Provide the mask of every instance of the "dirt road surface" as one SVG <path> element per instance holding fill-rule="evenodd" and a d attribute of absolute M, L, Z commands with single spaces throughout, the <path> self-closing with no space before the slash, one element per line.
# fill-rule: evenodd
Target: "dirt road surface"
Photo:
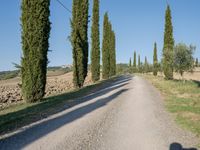
<path fill-rule="evenodd" d="M 182 129 L 177 125 L 175 123 L 173 118 L 169 113 L 165 111 L 163 98 L 155 88 L 148 82 L 140 77 L 123 76 L 114 82 L 109 84 L 104 88 L 82 98 L 86 101 L 43 120 L 25 127 L 12 134 L 6 135 L 0 140 L 0 150 L 16 150 L 20 149 L 35 150 L 117 150 L 179 150 L 179 146 L 172 143 L 179 143 L 183 147 L 188 149 L 195 146 L 198 142 L 196 137 L 192 134 Z"/>

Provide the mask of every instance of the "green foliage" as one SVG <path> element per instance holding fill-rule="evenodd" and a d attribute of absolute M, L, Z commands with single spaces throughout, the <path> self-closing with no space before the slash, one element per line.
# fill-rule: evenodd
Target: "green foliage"
<path fill-rule="evenodd" d="M 141 64 L 140 55 L 138 55 L 138 65 L 137 69 L 140 74 L 141 72 Z"/>
<path fill-rule="evenodd" d="M 174 44 L 173 31 L 172 20 L 170 7 L 168 4 L 165 16 L 165 26 L 164 39 L 163 56 L 163 68 L 165 76 L 166 79 L 168 80 L 173 79 L 173 63 L 174 65 L 173 61 L 173 55 Z"/>
<path fill-rule="evenodd" d="M 102 54 L 102 75 L 103 79 L 107 79 L 109 78 L 110 64 L 109 48 L 109 23 L 108 13 L 106 12 L 104 16 L 103 31 L 103 39 Z"/>
<path fill-rule="evenodd" d="M 193 55 L 195 48 L 196 47 L 190 46 L 192 45 L 188 46 L 182 43 L 180 43 L 176 45 L 174 49 L 174 67 L 176 72 L 180 73 L 181 76 L 183 76 L 183 73 L 186 71 L 192 71 L 192 70 L 194 66 L 193 64 L 194 60 Z"/>
<path fill-rule="evenodd" d="M 133 66 L 132 70 L 135 74 L 137 72 L 137 68 L 136 59 L 136 51 L 134 51 L 133 62 Z"/>
<path fill-rule="evenodd" d="M 99 36 L 100 38 L 99 23 L 99 0 L 94 0 L 93 3 L 93 8 L 92 31 L 91 37 L 92 41 L 91 59 L 91 68 L 92 78 L 93 82 L 95 82 L 99 80 L 100 78 L 100 41 Z"/>
<path fill-rule="evenodd" d="M 117 70 L 116 68 L 117 72 L 117 74 L 122 74 L 123 75 L 127 73 L 130 73 L 130 69 L 128 64 L 117 64 L 116 66 Z"/>
<path fill-rule="evenodd" d="M 129 73 L 132 73 L 132 61 L 130 57 L 129 64 Z"/>
<path fill-rule="evenodd" d="M 145 57 L 144 70 L 145 73 L 148 73 L 149 69 L 149 66 L 146 55 Z"/>
<path fill-rule="evenodd" d="M 132 61 L 130 57 L 129 64 L 129 68 L 133 67 L 132 66 Z"/>
<path fill-rule="evenodd" d="M 103 79 L 107 79 L 116 74 L 116 40 L 114 31 L 112 30 L 112 26 L 111 22 L 110 22 L 108 17 L 108 13 L 105 13 L 104 17 L 103 34 L 103 38 L 102 55 L 102 67 L 103 67 L 102 71 L 102 75 Z"/>
<path fill-rule="evenodd" d="M 158 68 L 158 64 L 157 51 L 157 45 L 158 44 L 154 43 L 154 49 L 153 62 L 153 75 L 156 76 L 157 76 Z"/>
<path fill-rule="evenodd" d="M 134 56 L 133 67 L 137 68 L 135 67 L 137 67 L 136 60 L 136 51 L 134 52 Z"/>
<path fill-rule="evenodd" d="M 22 88 L 22 94 L 24 99 L 28 102 L 35 102 L 42 99 L 45 94 L 46 77 L 47 67 L 47 61 L 48 63 L 47 54 L 49 46 L 49 45 L 48 41 L 50 33 L 50 22 L 49 20 L 50 12 L 49 8 L 50 4 L 50 0 L 31 1 L 29 0 L 22 0 L 21 8 L 22 12 L 21 18 L 22 34 L 22 45 L 23 55 L 21 61 Z"/>
<path fill-rule="evenodd" d="M 85 79 L 87 75 L 88 63 L 88 39 L 87 35 L 88 29 L 88 10 L 89 4 L 88 0 L 73 0 L 72 16 L 71 23 L 71 29 L 72 27 L 71 36 L 71 41 L 73 57 L 73 80 L 74 86 L 79 88 L 83 86 Z"/>
<path fill-rule="evenodd" d="M 199 63 L 198 58 L 196 58 L 195 65 L 197 68 L 199 65 Z"/>
<path fill-rule="evenodd" d="M 110 39 L 110 74 L 109 72 L 111 78 L 113 76 L 116 75 L 116 47 L 115 43 L 116 45 L 115 33 L 112 29 L 110 35 L 111 36 Z"/>
<path fill-rule="evenodd" d="M 88 50 L 89 52 L 88 48 L 89 50 L 88 37 L 88 30 L 89 14 L 89 0 L 82 0 L 82 4 L 81 7 L 82 5 L 81 19 L 82 17 L 81 22 L 82 20 L 81 26 L 81 30 L 80 30 L 82 42 L 83 57 L 84 65 L 84 69 L 83 76 L 85 81 L 86 76 L 87 78 L 88 68 Z"/>

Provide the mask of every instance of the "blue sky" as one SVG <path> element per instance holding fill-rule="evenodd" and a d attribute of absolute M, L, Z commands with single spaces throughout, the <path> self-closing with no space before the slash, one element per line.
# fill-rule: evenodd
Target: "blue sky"
<path fill-rule="evenodd" d="M 135 50 L 141 55 L 142 61 L 146 55 L 151 63 L 152 61 L 153 43 L 156 41 L 158 45 L 158 50 L 159 58 L 161 58 L 163 43 L 164 20 L 166 5 L 166 0 L 100 0 L 101 6 L 100 11 L 101 39 L 102 37 L 103 14 L 107 11 L 109 12 L 109 16 L 116 34 L 117 40 L 117 63 L 127 63 Z M 20 4 L 21 0 L 1 0 L 0 11 L 0 49 L 1 53 L 0 58 L 0 71 L 15 69 L 12 63 L 20 63 L 21 52 L 20 17 Z M 171 7 L 174 30 L 174 37 L 176 43 L 182 42 L 195 45 L 197 48 L 194 56 L 200 58 L 200 21 L 199 17 L 200 13 L 200 0 L 167 0 Z M 50 50 L 53 50 L 48 55 L 50 66 L 55 66 L 67 64 L 72 64 L 72 55 L 70 42 L 68 41 L 68 37 L 70 34 L 70 21 L 71 14 L 64 9 L 56 0 L 51 0 L 51 15 L 50 19 L 52 23 L 51 37 L 49 41 L 50 43 Z M 67 8 L 71 9 L 72 0 L 60 0 Z M 90 16 L 91 14 L 92 0 L 90 0 Z M 89 33 L 89 41 L 90 39 L 90 31 Z"/>

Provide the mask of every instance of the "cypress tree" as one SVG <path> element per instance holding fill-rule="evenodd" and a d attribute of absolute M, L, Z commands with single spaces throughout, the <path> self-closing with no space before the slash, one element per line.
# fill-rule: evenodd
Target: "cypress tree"
<path fill-rule="evenodd" d="M 21 8 L 22 12 L 21 18 L 22 36 L 21 34 L 22 40 L 22 47 L 23 55 L 21 61 L 22 88 L 22 94 L 24 99 L 28 102 L 35 102 L 42 99 L 45 94 L 45 92 L 47 65 L 48 60 L 47 56 L 49 45 L 48 38 L 49 40 L 50 32 L 50 22 L 49 20 L 50 12 L 49 8 L 50 4 L 50 0 L 31 1 L 29 0 L 22 0 Z"/>
<path fill-rule="evenodd" d="M 130 57 L 129 64 L 129 68 L 133 67 L 132 66 L 132 61 Z"/>
<path fill-rule="evenodd" d="M 129 73 L 132 73 L 132 61 L 130 57 L 129 64 Z"/>
<path fill-rule="evenodd" d="M 168 5 L 166 10 L 165 19 L 165 26 L 164 39 L 163 56 L 163 68 L 165 76 L 166 79 L 168 80 L 173 79 L 173 54 L 174 44 L 173 31 L 172 20 L 170 6 Z"/>
<path fill-rule="evenodd" d="M 71 25 L 72 30 L 71 35 L 71 39 L 73 58 L 73 78 L 74 86 L 79 88 L 83 86 L 85 79 L 87 75 L 87 71 L 88 53 L 88 39 L 87 35 L 88 19 L 88 10 L 89 4 L 88 0 L 73 0 L 73 3 Z"/>
<path fill-rule="evenodd" d="M 157 52 L 157 45 L 158 44 L 154 43 L 154 50 L 153 63 L 153 75 L 156 76 L 157 76 L 158 69 L 158 65 Z"/>
<path fill-rule="evenodd" d="M 114 62 L 113 61 L 113 66 L 114 70 L 113 68 L 114 72 L 113 71 L 114 74 L 112 75 L 116 75 L 117 70 L 117 66 L 116 55 L 116 36 L 114 30 L 113 33 L 113 52 L 114 50 L 113 54 Z"/>
<path fill-rule="evenodd" d="M 108 79 L 110 74 L 110 49 L 109 51 L 110 45 L 109 47 L 110 43 L 109 44 L 110 40 L 110 25 L 107 11 L 104 16 L 103 31 L 103 35 L 102 50 L 102 75 L 103 79 Z"/>
<path fill-rule="evenodd" d="M 110 39 L 110 77 L 115 75 L 116 73 L 116 57 L 115 46 L 116 48 L 115 43 L 116 43 L 115 40 L 115 35 L 114 31 L 111 30 Z"/>
<path fill-rule="evenodd" d="M 100 78 L 100 43 L 99 38 L 100 34 L 99 27 L 99 0 L 93 0 L 93 9 L 92 30 L 91 39 L 92 37 L 92 42 L 91 59 L 91 68 L 92 78 L 93 82 L 95 82 L 99 80 Z"/>
<path fill-rule="evenodd" d="M 89 13 L 88 15 L 89 11 L 89 0 L 82 0 L 82 13 L 81 11 L 82 17 L 82 23 L 81 27 L 82 33 L 82 38 L 83 42 L 82 40 L 83 47 L 82 45 L 83 52 L 84 70 L 83 75 L 84 77 L 84 81 L 87 76 L 88 70 L 88 50 L 89 46 L 88 41 L 88 25 L 89 19 L 88 21 Z"/>
<path fill-rule="evenodd" d="M 134 53 L 134 58 L 133 67 L 136 68 L 137 67 L 136 60 L 136 50 Z"/>
<path fill-rule="evenodd" d="M 198 67 L 199 65 L 198 58 L 196 58 L 195 66 Z"/>
<path fill-rule="evenodd" d="M 138 69 L 139 73 L 141 70 L 141 66 L 140 55 L 138 55 Z"/>
<path fill-rule="evenodd" d="M 145 57 L 145 61 L 144 68 L 144 72 L 147 73 L 148 71 L 148 63 L 146 55 Z"/>

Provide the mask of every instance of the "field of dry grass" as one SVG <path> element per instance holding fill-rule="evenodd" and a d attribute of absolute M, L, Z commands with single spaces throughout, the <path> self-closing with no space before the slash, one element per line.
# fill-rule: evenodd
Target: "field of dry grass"
<path fill-rule="evenodd" d="M 173 114 L 176 119 L 177 123 L 183 127 L 190 130 L 200 137 L 200 85 L 198 73 L 195 73 L 190 76 L 188 75 L 184 77 L 188 77 L 189 80 L 184 81 L 180 80 L 166 80 L 162 77 L 156 77 L 152 75 L 141 75 L 145 78 L 151 82 L 154 86 L 160 90 L 165 100 L 165 104 L 167 109 Z M 195 79 L 199 81 L 191 81 Z"/>
<path fill-rule="evenodd" d="M 188 72 L 184 73 L 183 78 L 184 80 L 189 80 L 200 81 L 200 66 L 199 68 L 195 68 L 193 72 L 191 73 L 192 72 Z M 182 76 L 181 78 L 180 74 L 176 73 L 174 73 L 174 78 L 180 80 L 178 79 L 182 79 Z M 158 77 L 159 76 L 163 77 L 164 76 L 163 73 L 158 73 Z"/>

